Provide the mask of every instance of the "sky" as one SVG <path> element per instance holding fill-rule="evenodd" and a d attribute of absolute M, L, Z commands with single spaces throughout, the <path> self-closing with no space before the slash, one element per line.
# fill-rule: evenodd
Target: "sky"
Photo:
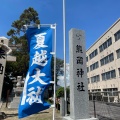
<path fill-rule="evenodd" d="M 65 0 L 66 29 L 66 62 L 69 62 L 69 32 L 71 28 L 74 28 L 85 31 L 86 49 L 87 50 L 104 32 L 115 22 L 120 18 L 120 0 Z M 0 0 L 0 28 L 0 37 L 3 36 L 9 38 L 6 33 L 12 28 L 11 25 L 15 20 L 19 19 L 19 17 L 26 8 L 33 7 L 38 13 L 41 24 L 57 24 L 57 29 L 56 27 L 57 33 L 57 42 L 56 47 L 57 49 L 56 56 L 61 59 L 65 59 L 64 58 L 63 52 L 64 54 L 63 45 L 63 0 Z"/>

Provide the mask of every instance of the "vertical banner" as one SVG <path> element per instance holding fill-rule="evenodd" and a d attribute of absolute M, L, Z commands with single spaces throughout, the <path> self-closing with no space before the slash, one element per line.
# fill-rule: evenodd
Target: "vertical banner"
<path fill-rule="evenodd" d="M 44 98 L 44 92 L 47 87 L 50 83 L 51 79 L 51 63 L 52 55 L 49 53 L 52 52 L 52 29 L 49 27 L 41 27 L 40 29 L 36 28 L 28 28 L 26 32 L 28 43 L 30 57 L 29 68 L 24 85 L 23 93 L 22 94 L 19 107 L 18 116 L 20 118 L 26 117 L 32 114 L 34 114 L 41 111 L 49 108 L 50 106 L 50 104 L 44 101 L 43 96 Z"/>

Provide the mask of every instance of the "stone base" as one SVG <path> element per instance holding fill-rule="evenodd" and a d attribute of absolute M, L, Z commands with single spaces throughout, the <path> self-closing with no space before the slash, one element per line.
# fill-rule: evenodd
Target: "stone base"
<path fill-rule="evenodd" d="M 9 108 L 11 108 L 18 109 L 18 108 L 20 101 L 20 97 L 14 97 L 13 100 L 8 107 Z"/>
<path fill-rule="evenodd" d="M 98 118 L 92 118 L 80 119 L 73 119 L 68 116 L 69 117 L 63 117 L 63 119 L 61 120 L 98 120 Z"/>

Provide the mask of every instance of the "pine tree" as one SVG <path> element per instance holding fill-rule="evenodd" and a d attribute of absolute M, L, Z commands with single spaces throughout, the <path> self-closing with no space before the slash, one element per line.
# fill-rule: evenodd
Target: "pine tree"
<path fill-rule="evenodd" d="M 12 45 L 16 46 L 16 50 L 13 51 L 12 54 L 13 55 L 17 57 L 17 58 L 16 62 L 13 63 L 7 62 L 6 68 L 6 72 L 12 72 L 13 74 L 25 76 L 28 69 L 28 61 L 29 61 L 27 41 L 25 33 L 25 29 L 24 29 L 23 25 L 29 25 L 40 24 L 40 22 L 37 11 L 36 12 L 33 8 L 29 7 L 29 8 L 24 10 L 22 14 L 20 15 L 19 19 L 14 21 L 11 26 L 12 26 L 12 30 L 11 28 L 7 33 L 7 34 L 10 38 L 9 39 L 9 43 Z"/>

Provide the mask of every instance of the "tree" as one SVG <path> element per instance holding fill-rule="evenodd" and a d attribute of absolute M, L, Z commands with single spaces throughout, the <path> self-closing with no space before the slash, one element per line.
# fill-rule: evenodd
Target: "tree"
<path fill-rule="evenodd" d="M 15 73 L 13 74 L 25 76 L 28 69 L 28 60 L 29 62 L 28 50 L 27 41 L 24 28 L 23 29 L 23 25 L 38 24 L 40 24 L 40 22 L 37 11 L 36 12 L 33 8 L 29 7 L 29 8 L 24 10 L 22 14 L 20 15 L 19 19 L 14 21 L 11 26 L 12 26 L 12 30 L 11 28 L 7 33 L 7 34 L 10 38 L 9 39 L 10 44 L 15 45 L 13 46 L 17 46 L 17 49 L 16 50 L 12 52 L 12 55 L 16 56 L 17 58 L 16 62 L 13 63 L 7 62 L 6 67 L 6 72 L 10 72 L 8 71 Z"/>
<path fill-rule="evenodd" d="M 29 65 L 29 61 L 28 48 L 27 40 L 24 28 L 23 29 L 23 25 L 29 25 L 40 24 L 40 20 L 39 19 L 38 14 L 34 9 L 30 7 L 30 8 L 24 10 L 22 14 L 20 15 L 19 19 L 14 21 L 11 26 L 12 26 L 12 30 L 11 28 L 7 33 L 7 34 L 10 38 L 9 37 L 9 42 L 12 46 L 13 45 L 17 47 L 12 53 L 12 55 L 16 56 L 16 62 L 7 62 L 6 67 L 6 73 L 12 73 L 12 75 L 17 76 L 19 75 L 25 77 L 28 70 Z M 56 79 L 60 69 L 60 67 L 64 66 L 63 65 L 63 60 L 62 60 L 58 58 L 56 60 Z M 52 58 L 52 80 L 54 80 L 54 62 Z"/>
<path fill-rule="evenodd" d="M 12 26 L 12 30 L 11 28 L 7 33 L 7 34 L 10 38 L 10 44 L 18 46 L 16 50 L 12 52 L 12 55 L 16 56 L 17 58 L 16 62 L 7 62 L 6 67 L 6 71 L 7 73 L 12 72 L 16 77 L 16 75 L 20 75 L 25 76 L 27 71 L 28 71 L 28 64 L 29 66 L 28 62 L 29 60 L 27 39 L 25 33 L 25 29 L 24 31 L 23 25 L 29 25 L 40 24 L 40 20 L 39 19 L 38 14 L 33 8 L 29 7 L 29 8 L 24 10 L 22 14 L 20 15 L 19 19 L 14 21 L 11 26 Z M 59 72 L 61 66 L 62 68 L 63 66 L 63 60 L 62 60 L 58 58 L 56 60 L 56 79 Z M 54 73 L 54 61 L 52 57 L 52 79 L 53 81 Z"/>
<path fill-rule="evenodd" d="M 56 96 L 57 98 L 64 97 L 64 87 L 60 87 L 56 92 Z M 68 98 L 70 95 L 70 91 L 69 87 L 66 88 L 67 96 Z"/>
<path fill-rule="evenodd" d="M 59 75 L 60 69 L 61 68 L 63 67 L 63 60 L 59 58 L 56 58 L 56 82 L 55 80 L 57 86 L 57 76 Z M 54 57 L 52 57 L 52 65 L 51 63 L 52 69 L 52 80 L 54 80 Z"/>

